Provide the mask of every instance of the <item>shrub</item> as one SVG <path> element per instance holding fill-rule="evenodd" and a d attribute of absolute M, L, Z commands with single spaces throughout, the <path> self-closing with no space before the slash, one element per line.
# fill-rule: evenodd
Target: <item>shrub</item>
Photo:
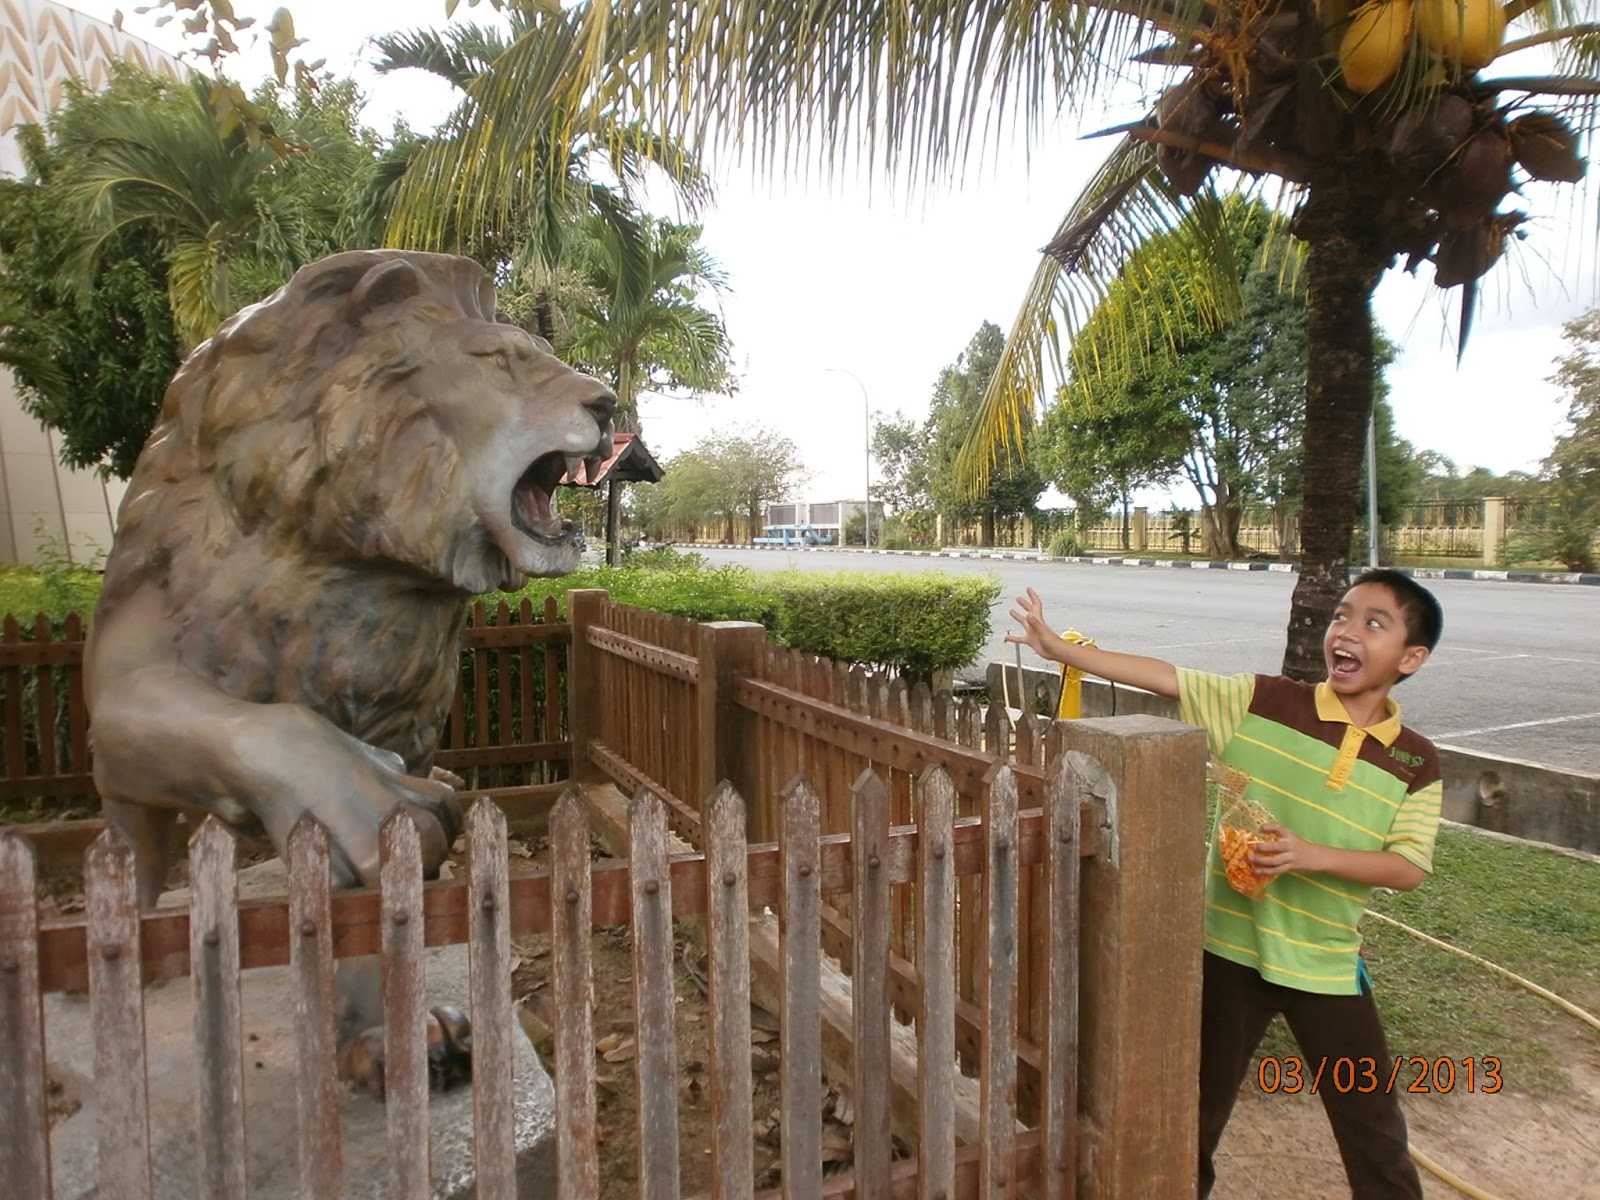
<path fill-rule="evenodd" d="M 1049 555 L 1056 557 L 1075 557 L 1083 554 L 1083 549 L 1076 533 L 1071 529 L 1063 529 L 1053 535 L 1049 543 L 1048 550 Z"/>
<path fill-rule="evenodd" d="M 777 606 L 777 626 L 769 626 L 775 640 L 788 647 L 835 659 L 892 668 L 917 679 L 973 662 L 989 635 L 991 607 L 1002 590 L 997 579 L 962 576 L 851 573 L 821 574 L 792 571 L 769 576 L 766 582 Z"/>

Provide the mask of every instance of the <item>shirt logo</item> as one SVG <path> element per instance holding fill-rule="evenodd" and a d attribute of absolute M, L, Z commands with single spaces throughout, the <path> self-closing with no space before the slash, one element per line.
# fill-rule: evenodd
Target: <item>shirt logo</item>
<path fill-rule="evenodd" d="M 1422 765 L 1425 760 L 1423 756 L 1411 754 L 1402 750 L 1397 747 L 1391 746 L 1388 751 L 1391 758 L 1413 769 Z"/>

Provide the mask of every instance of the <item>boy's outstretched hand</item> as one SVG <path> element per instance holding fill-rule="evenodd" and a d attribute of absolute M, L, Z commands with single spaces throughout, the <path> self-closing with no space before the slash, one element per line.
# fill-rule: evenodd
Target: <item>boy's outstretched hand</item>
<path fill-rule="evenodd" d="M 1022 610 L 1012 609 L 1008 615 L 1021 626 L 1020 632 L 1008 633 L 1005 638 L 1005 642 L 1026 645 L 1041 657 L 1058 661 L 1062 660 L 1061 650 L 1066 644 L 1050 627 L 1044 616 L 1042 600 L 1034 589 L 1029 586 L 1025 596 L 1017 597 L 1015 602 Z"/>

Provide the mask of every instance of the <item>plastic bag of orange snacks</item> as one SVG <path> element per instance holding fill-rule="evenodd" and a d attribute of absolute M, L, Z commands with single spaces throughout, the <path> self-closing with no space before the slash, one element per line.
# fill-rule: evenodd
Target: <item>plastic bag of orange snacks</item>
<path fill-rule="evenodd" d="M 1257 875 L 1250 861 L 1250 850 L 1263 839 L 1259 828 L 1273 817 L 1261 804 L 1244 799 L 1244 792 L 1249 780 L 1248 774 L 1212 759 L 1207 774 L 1218 786 L 1220 807 L 1218 836 L 1220 853 L 1230 885 L 1241 894 L 1253 900 L 1260 900 L 1272 880 Z"/>

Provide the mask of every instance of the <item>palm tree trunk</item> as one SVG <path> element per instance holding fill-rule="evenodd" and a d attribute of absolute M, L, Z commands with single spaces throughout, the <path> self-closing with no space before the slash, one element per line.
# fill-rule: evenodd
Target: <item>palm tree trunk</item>
<path fill-rule="evenodd" d="M 1348 586 L 1349 563 L 1367 419 L 1372 406 L 1376 373 L 1370 299 L 1387 260 L 1373 232 L 1379 228 L 1377 200 L 1340 181 L 1314 185 L 1294 230 L 1307 242 L 1307 387 L 1303 445 L 1317 449 L 1305 456 L 1301 513 L 1301 559 L 1299 576 L 1292 596 L 1283 671 L 1291 677 L 1312 682 L 1325 676 L 1321 639 L 1333 609 Z"/>

